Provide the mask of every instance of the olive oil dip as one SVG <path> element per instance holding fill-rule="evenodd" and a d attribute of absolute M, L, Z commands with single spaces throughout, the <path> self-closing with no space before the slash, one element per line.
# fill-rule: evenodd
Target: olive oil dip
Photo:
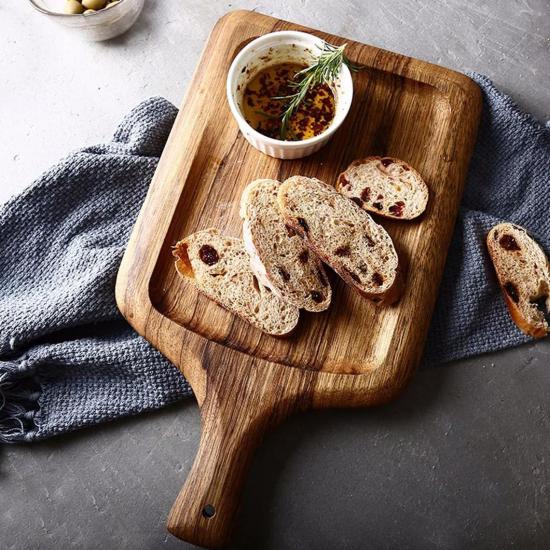
<path fill-rule="evenodd" d="M 247 123 L 257 131 L 268 137 L 288 141 L 300 141 L 319 135 L 329 127 L 335 116 L 335 100 L 334 95 L 329 85 L 325 83 L 318 84 L 310 87 L 299 106 L 289 119 L 286 131 L 282 136 L 282 120 L 288 101 L 285 97 L 296 93 L 296 83 L 300 81 L 299 71 L 305 68 L 305 65 L 287 62 L 266 67 L 259 72 L 247 83 L 243 97 L 242 111 Z"/>

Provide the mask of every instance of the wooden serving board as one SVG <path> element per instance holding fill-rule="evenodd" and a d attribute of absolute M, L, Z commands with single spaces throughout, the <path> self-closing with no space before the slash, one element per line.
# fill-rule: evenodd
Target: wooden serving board
<path fill-rule="evenodd" d="M 480 89 L 466 76 L 431 64 L 251 12 L 237 11 L 224 16 L 213 29 L 176 121 L 132 235 L 117 280 L 116 297 L 120 309 L 130 324 L 181 369 L 193 387 L 202 412 L 203 432 L 196 462 L 171 512 L 167 526 L 174 535 L 196 544 L 217 549 L 227 542 L 238 505 L 239 492 L 253 452 L 263 432 L 293 411 L 314 407 L 375 405 L 389 400 L 403 387 L 421 358 L 475 138 L 481 108 Z M 170 246 L 191 232 L 215 226 L 228 235 L 241 236 L 241 224 L 238 214 L 240 196 L 245 186 L 255 178 L 285 179 L 298 173 L 332 183 L 351 160 L 370 155 L 392 155 L 407 161 L 422 174 L 431 191 L 427 212 L 416 222 L 382 222 L 394 240 L 406 273 L 406 290 L 396 306 L 375 307 L 333 276 L 333 301 L 329 310 L 320 314 L 302 313 L 298 330 L 287 339 L 265 335 L 204 297 L 176 274 Z M 311 32 L 334 44 L 347 43 L 347 55 L 366 69 L 354 76 L 354 101 L 346 122 L 326 148 L 303 160 L 283 161 L 264 156 L 245 141 L 232 117 L 225 96 L 225 79 L 233 58 L 251 39 L 269 32 L 290 29 Z"/>

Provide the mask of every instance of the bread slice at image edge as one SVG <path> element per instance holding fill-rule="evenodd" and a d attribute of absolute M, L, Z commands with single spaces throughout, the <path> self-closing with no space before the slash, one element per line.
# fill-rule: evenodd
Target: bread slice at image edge
<path fill-rule="evenodd" d="M 242 240 L 221 235 L 216 229 L 207 229 L 193 234 L 178 242 L 173 249 L 173 254 L 176 258 L 175 267 L 180 275 L 193 283 L 198 290 L 219 305 L 240 317 L 262 331 L 275 336 L 288 335 L 295 327 L 299 319 L 299 309 L 276 296 L 271 290 L 260 284 L 250 268 L 250 261 Z"/>
<path fill-rule="evenodd" d="M 403 287 L 398 256 L 390 236 L 383 227 L 375 223 L 369 214 L 325 183 L 313 178 L 295 176 L 286 180 L 279 189 L 278 201 L 285 223 L 295 231 L 304 239 L 304 243 L 338 274 L 342 279 L 363 296 L 376 303 L 391 304 L 399 298 Z"/>
<path fill-rule="evenodd" d="M 251 182 L 244 190 L 241 201 L 241 217 L 243 221 L 243 241 L 251 259 L 251 267 L 261 283 L 269 287 L 279 296 L 300 308 L 314 312 L 326 310 L 330 305 L 332 293 L 330 285 L 321 260 L 306 247 L 302 239 L 292 230 L 285 225 L 277 200 L 278 190 L 281 184 L 275 180 L 264 179 Z"/>
<path fill-rule="evenodd" d="M 503 223 L 495 226 L 488 233 L 486 243 L 506 303 L 512 319 L 521 331 L 534 338 L 541 338 L 547 335 L 549 331 L 550 315 L 550 265 L 544 251 L 524 229 L 511 223 Z"/>
<path fill-rule="evenodd" d="M 337 190 L 365 210 L 388 218 L 404 220 L 410 220 L 418 217 L 425 211 L 429 196 L 428 187 L 418 172 L 407 163 L 399 159 L 392 157 L 371 156 L 366 158 L 353 161 L 347 169 L 339 175 L 336 185 Z"/>

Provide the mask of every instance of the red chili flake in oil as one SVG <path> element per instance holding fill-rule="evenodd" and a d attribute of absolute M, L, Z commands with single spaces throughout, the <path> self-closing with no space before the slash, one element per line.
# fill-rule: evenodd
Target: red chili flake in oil
<path fill-rule="evenodd" d="M 251 126 L 259 132 L 271 138 L 280 139 L 282 119 L 289 100 L 275 98 L 294 94 L 296 90 L 292 85 L 296 81 L 296 74 L 306 67 L 295 63 L 285 63 L 265 68 L 252 78 L 248 83 L 244 92 L 246 99 L 242 105 L 244 116 Z M 303 101 L 290 119 L 287 133 L 285 139 L 291 141 L 299 141 L 313 137 L 322 133 L 329 127 L 335 117 L 335 101 L 333 92 L 327 84 L 319 84 L 309 89 Z"/>

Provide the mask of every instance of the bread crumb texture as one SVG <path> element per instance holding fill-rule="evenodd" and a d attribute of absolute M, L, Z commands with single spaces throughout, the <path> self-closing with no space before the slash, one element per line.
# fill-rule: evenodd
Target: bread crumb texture
<path fill-rule="evenodd" d="M 191 235 L 176 245 L 175 254 L 185 248 L 194 277 L 190 279 L 202 293 L 230 311 L 238 315 L 264 332 L 275 335 L 283 335 L 288 333 L 298 324 L 299 310 L 293 305 L 284 301 L 269 289 L 259 283 L 257 278 L 250 268 L 250 261 L 242 240 L 221 235 L 216 229 L 207 229 Z M 187 276 L 186 272 L 181 274 Z"/>

